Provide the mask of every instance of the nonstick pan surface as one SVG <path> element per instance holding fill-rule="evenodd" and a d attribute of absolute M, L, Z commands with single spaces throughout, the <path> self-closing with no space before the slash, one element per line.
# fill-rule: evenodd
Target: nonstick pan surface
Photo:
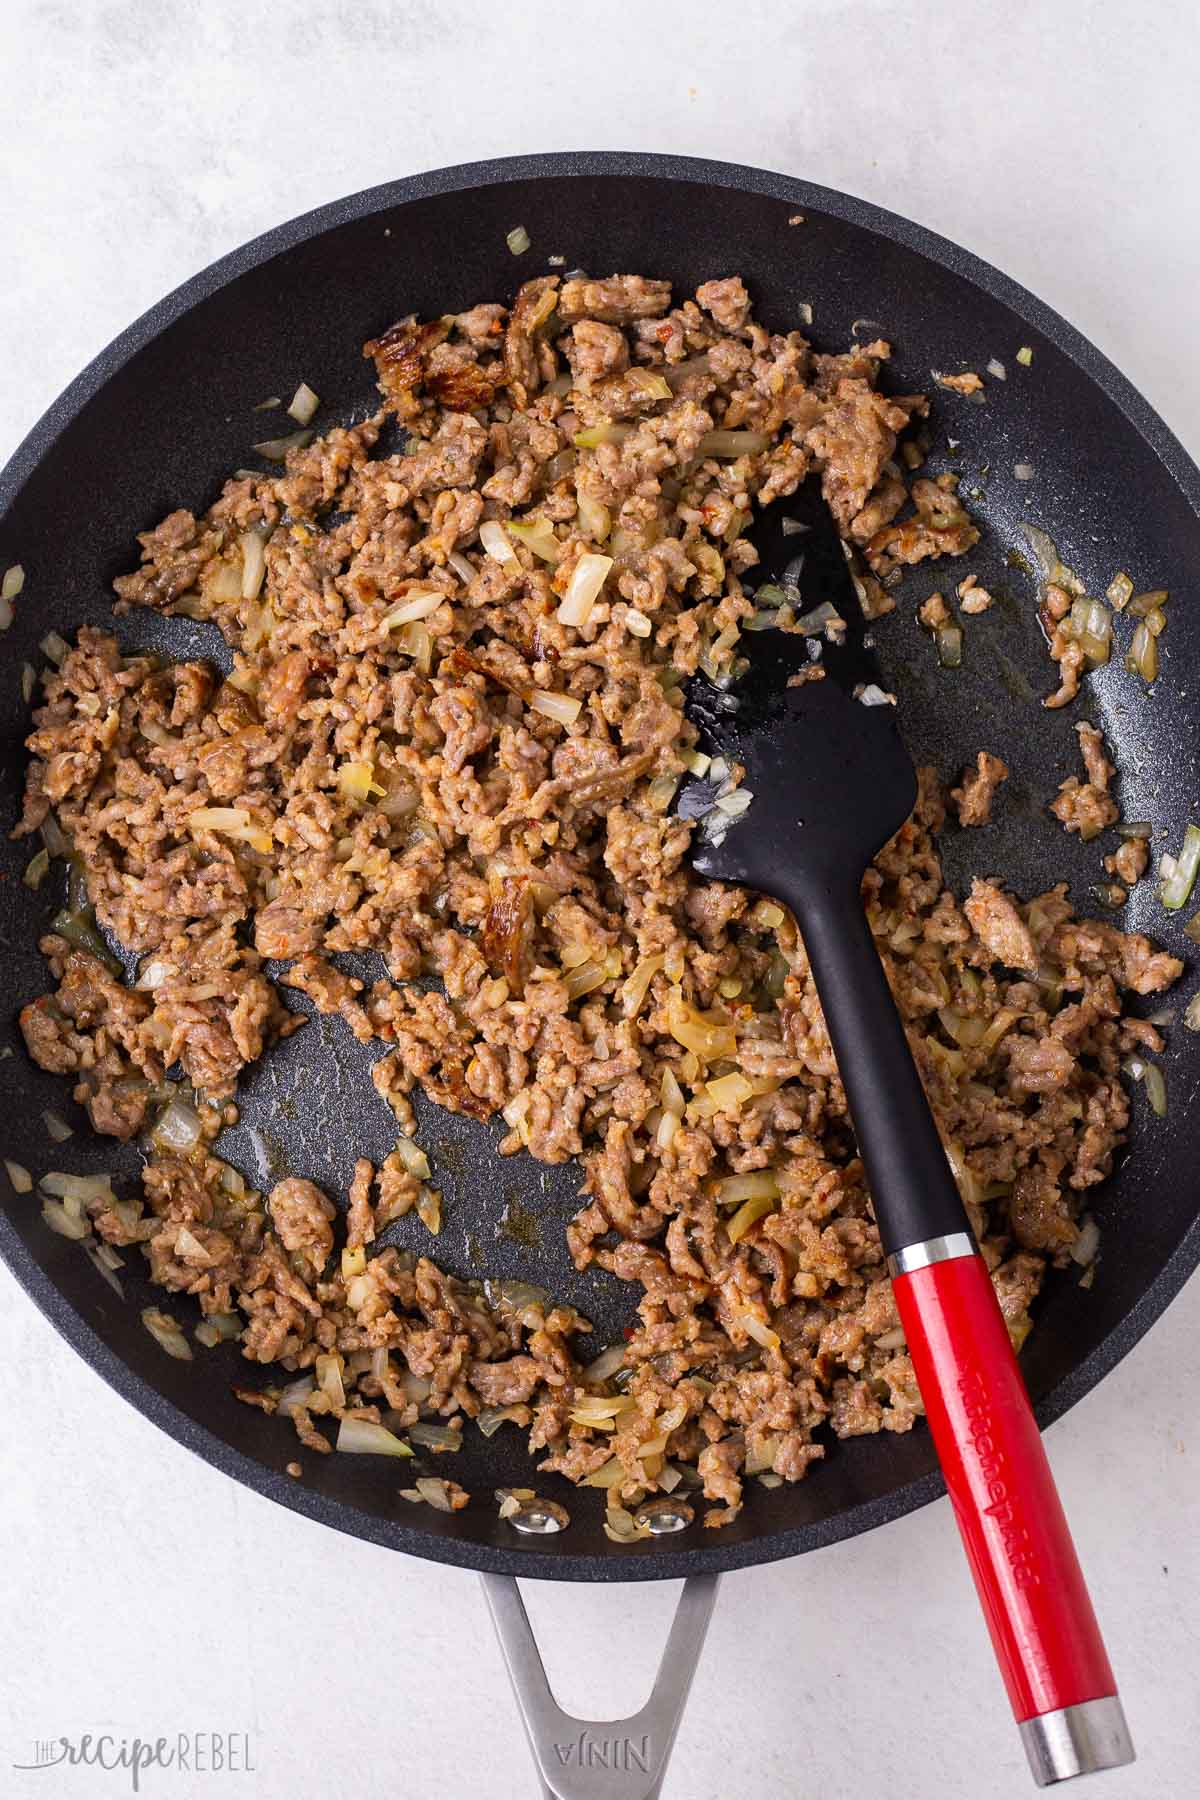
<path fill-rule="evenodd" d="M 1069 838 L 1043 808 L 1063 778 L 1077 771 L 1076 719 L 1101 722 L 1118 761 L 1123 816 L 1155 821 L 1155 850 L 1177 847 L 1200 802 L 1200 634 L 1187 609 L 1200 559 L 1200 474 L 1155 413 L 1088 342 L 1029 294 L 957 247 L 877 208 L 797 180 L 731 165 L 638 155 L 570 154 L 467 165 L 381 186 L 282 226 L 196 276 L 130 328 L 78 378 L 33 430 L 0 479 L 0 568 L 19 560 L 28 572 L 0 683 L 0 801 L 7 826 L 17 817 L 28 726 L 17 673 L 48 629 L 110 623 L 110 579 L 136 564 L 136 535 L 178 504 L 201 510 L 264 429 L 254 404 L 305 379 L 323 397 L 322 421 L 364 416 L 377 397 L 358 346 L 404 312 L 434 315 L 511 292 L 560 255 L 567 266 L 668 275 L 683 295 L 711 276 L 741 271 L 768 326 L 795 328 L 810 303 L 817 347 L 843 349 L 857 320 L 875 322 L 895 346 L 890 385 L 933 395 L 940 466 L 956 468 L 985 537 L 967 563 L 1001 603 L 969 624 L 963 669 L 940 671 L 914 605 L 948 575 L 937 568 L 913 571 L 875 636 L 913 754 L 950 776 L 981 747 L 1002 755 L 1013 771 L 990 829 L 943 837 L 949 880 L 996 873 L 1026 895 L 1066 878 L 1082 911 L 1100 872 L 1098 847 Z M 878 1525 L 932 1499 L 942 1487 L 926 1431 L 835 1444 L 803 1484 L 753 1493 L 733 1527 L 624 1548 L 603 1537 L 600 1497 L 534 1473 L 516 1433 L 468 1437 L 452 1472 L 477 1498 L 453 1517 L 399 1501 L 396 1467 L 383 1459 L 305 1456 L 302 1482 L 283 1473 L 298 1451 L 290 1426 L 239 1404 L 229 1390 L 255 1374 L 231 1346 L 174 1363 L 142 1329 L 140 1308 L 165 1300 L 128 1261 L 121 1302 L 74 1245 L 48 1232 L 34 1203 L 1 1185 L 0 1250 L 21 1283 L 83 1357 L 152 1420 L 227 1473 L 310 1517 L 396 1549 L 487 1571 L 581 1580 L 655 1578 L 723 1570 L 798 1553 Z M 1104 1236 L 1092 1288 L 1054 1274 L 1021 1361 L 1043 1425 L 1075 1402 L 1138 1340 L 1200 1260 L 1196 1169 L 1200 1165 L 1199 1042 L 1177 1027 L 1164 1063 L 1172 1105 L 1155 1121 L 1137 1095 L 1132 1150 L 1093 1203 Z M 417 1098 L 420 1128 L 446 1199 L 437 1259 L 456 1273 L 533 1279 L 595 1320 L 597 1350 L 632 1318 L 634 1287 L 571 1268 L 562 1231 L 577 1202 L 579 1170 L 495 1155 L 500 1129 L 446 1114 Z M 357 1046 L 339 1021 L 315 1019 L 251 1070 L 222 1151 L 253 1179 L 291 1171 L 343 1197 L 357 1156 L 381 1160 L 393 1144 L 390 1117 L 368 1082 L 377 1047 Z M 1093 592 L 1103 592 L 1116 568 L 1174 593 L 1159 679 L 1150 693 L 1115 660 L 1064 713 L 1041 708 L 1052 674 L 1035 617 L 1033 576 L 1012 561 L 1024 519 L 1044 525 Z M 61 895 L 20 883 L 29 848 L 3 843 L 0 922 L 7 963 L 0 1153 L 32 1167 L 136 1174 L 137 1150 L 94 1138 L 61 1081 L 30 1064 L 15 1025 L 16 1010 L 48 985 L 36 943 Z M 573 1523 L 555 1539 L 522 1540 L 496 1516 L 493 1487 L 530 1484 L 566 1505 Z M 138 614 L 119 621 L 122 644 L 222 658 L 213 628 Z M 932 385 L 931 369 L 981 368 L 995 356 L 1009 371 L 977 407 Z M 1194 950 L 1143 881 L 1125 918 L 1180 955 Z M 71 1119 L 77 1135 L 53 1147 L 39 1116 L 48 1107 Z M 431 1248 L 412 1215 L 388 1232 L 402 1245 Z M 533 248 L 514 260 L 504 238 L 524 223 Z M 1171 1003 L 1181 1008 L 1196 987 L 1191 969 Z M 1016 481 L 1015 463 L 1033 464 L 1033 482 Z M 168 1304 L 190 1326 L 190 1301 Z"/>

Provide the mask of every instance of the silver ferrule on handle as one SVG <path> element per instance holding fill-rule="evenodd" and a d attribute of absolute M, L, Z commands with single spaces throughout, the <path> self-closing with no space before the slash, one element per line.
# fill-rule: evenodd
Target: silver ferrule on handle
<path fill-rule="evenodd" d="M 485 1574 L 481 1579 L 541 1783 L 543 1800 L 657 1800 L 709 1623 L 719 1583 L 717 1575 L 686 1578 L 650 1699 L 630 1718 L 603 1722 L 579 1719 L 563 1711 L 554 1698 L 515 1577 Z"/>
<path fill-rule="evenodd" d="M 1019 1728 L 1033 1777 L 1038 1787 L 1046 1787 L 1071 1778 L 1129 1764 L 1136 1758 L 1119 1697 L 1112 1694 L 1024 1720 Z"/>
<path fill-rule="evenodd" d="M 933 1264 L 979 1254 L 975 1238 L 967 1231 L 931 1238 L 904 1246 L 887 1257 L 888 1275 L 893 1278 Z"/>

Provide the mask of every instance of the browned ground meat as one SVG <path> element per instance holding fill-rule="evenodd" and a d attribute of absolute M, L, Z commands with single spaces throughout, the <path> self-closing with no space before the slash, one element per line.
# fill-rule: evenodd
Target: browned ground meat
<path fill-rule="evenodd" d="M 990 822 L 992 801 L 996 790 L 1008 775 L 1008 768 L 1001 759 L 983 750 L 977 753 L 975 769 L 964 771 L 960 786 L 951 790 L 949 797 L 955 808 L 961 825 L 965 827 L 982 825 Z"/>
<path fill-rule="evenodd" d="M 488 303 L 428 324 L 404 319 L 370 343 L 384 401 L 377 416 L 290 452 L 283 475 L 234 479 L 205 516 L 178 511 L 142 538 L 142 567 L 117 582 L 118 612 L 139 605 L 214 622 L 232 651 L 232 671 L 123 654 L 114 636 L 83 626 L 36 710 L 24 830 L 54 812 L 82 864 L 97 918 L 142 959 L 137 990 L 56 936 L 43 941 L 55 986 L 20 1019 L 33 1058 L 72 1078 L 98 1129 L 129 1137 L 176 1060 L 205 1102 L 202 1140 L 190 1154 L 154 1151 L 138 1202 L 100 1198 L 90 1210 L 102 1238 L 143 1245 L 155 1279 L 239 1330 L 247 1358 L 279 1366 L 265 1406 L 284 1405 L 309 1449 L 329 1450 L 328 1422 L 349 1414 L 395 1426 L 505 1409 L 549 1469 L 616 1475 L 609 1496 L 631 1502 L 694 1463 L 718 1525 L 734 1515 L 754 1469 L 798 1480 L 823 1451 L 814 1434 L 909 1430 L 921 1409 L 804 944 L 778 908 L 690 873 L 691 823 L 669 814 L 669 791 L 695 741 L 678 682 L 707 655 L 734 660 L 756 550 L 742 532 L 754 502 L 786 494 L 815 469 L 840 526 L 881 576 L 977 539 L 949 475 L 904 486 L 892 454 L 925 400 L 879 393 L 886 343 L 831 357 L 754 322 L 741 280 L 720 277 L 676 305 L 665 281 L 545 276 L 525 284 L 511 309 Z M 868 871 L 863 898 L 1013 1335 L 1020 1342 L 1047 1258 L 1067 1255 L 1081 1192 L 1105 1174 L 1127 1126 L 1120 1057 L 1156 1046 L 1154 1027 L 1122 1018 L 1120 988 L 1154 992 L 1180 968 L 1146 941 L 1073 916 L 1059 888 L 1026 904 L 980 880 L 963 906 L 944 885 L 934 838 L 944 811 L 928 771 L 917 809 Z M 422 1152 L 407 1140 L 376 1169 L 357 1161 L 344 1231 L 331 1198 L 297 1175 L 261 1195 L 211 1149 L 239 1072 L 296 1023 L 262 966 L 268 956 L 292 963 L 282 980 L 380 1051 L 364 1103 L 388 1106 L 408 1139 L 415 1084 L 440 1105 L 507 1125 L 501 1153 L 583 1162 L 584 1206 L 567 1231 L 573 1258 L 632 1284 L 640 1296 L 618 1383 L 587 1378 L 574 1344 L 584 1322 L 531 1289 L 472 1286 L 385 1240 L 389 1224 L 431 1203 Z M 559 609 L 583 553 L 614 559 L 587 619 L 566 624 Z M 955 796 L 963 824 L 981 822 L 1004 766 L 984 753 Z M 744 1177 L 760 1180 L 767 1210 L 731 1235 Z M 336 962 L 343 952 L 377 952 L 384 973 L 368 985 Z M 389 415 L 404 422 L 404 449 L 376 454 Z M 1103 748 L 1083 737 L 1095 787 Z M 607 1399 L 607 1432 L 585 1408 Z"/>
<path fill-rule="evenodd" d="M 971 895 L 965 903 L 964 912 L 971 926 L 994 959 L 1008 968 L 1035 971 L 1038 966 L 1038 951 L 1029 925 L 1023 917 L 1017 904 L 994 883 L 975 878 Z"/>
<path fill-rule="evenodd" d="M 1127 886 L 1131 886 L 1144 876 L 1149 860 L 1149 846 L 1145 838 L 1127 838 L 1116 852 L 1104 858 L 1104 866 L 1107 872 L 1115 876 Z"/>
<path fill-rule="evenodd" d="M 966 395 L 971 395 L 981 392 L 984 385 L 981 377 L 974 371 L 967 371 L 957 374 L 936 374 L 935 378 L 939 386 Z"/>
<path fill-rule="evenodd" d="M 976 577 L 972 574 L 959 584 L 956 590 L 962 611 L 969 615 L 976 615 L 988 611 L 994 603 L 994 596 L 979 584 Z"/>
<path fill-rule="evenodd" d="M 957 495 L 958 476 L 951 474 L 942 474 L 933 479 L 919 478 L 912 483 L 911 496 L 915 510 L 912 516 L 886 526 L 869 539 L 866 545 L 867 560 L 876 574 L 887 575 L 901 565 L 909 565 L 940 555 L 961 555 L 974 546 L 980 536 Z"/>
<path fill-rule="evenodd" d="M 1109 783 L 1115 771 L 1107 756 L 1102 732 L 1082 721 L 1075 726 L 1088 778 L 1082 784 L 1076 776 L 1061 782 L 1058 797 L 1050 804 L 1050 810 L 1069 832 L 1077 833 L 1085 842 L 1095 837 L 1119 817 L 1119 808 L 1109 792 Z"/>
<path fill-rule="evenodd" d="M 1067 634 L 1066 628 L 1072 604 L 1071 595 L 1057 583 L 1051 582 L 1044 587 L 1039 616 L 1048 639 L 1051 659 L 1059 665 L 1059 688 L 1042 702 L 1047 708 L 1056 709 L 1068 704 L 1077 695 L 1081 676 L 1086 665 L 1085 653 L 1080 644 Z"/>

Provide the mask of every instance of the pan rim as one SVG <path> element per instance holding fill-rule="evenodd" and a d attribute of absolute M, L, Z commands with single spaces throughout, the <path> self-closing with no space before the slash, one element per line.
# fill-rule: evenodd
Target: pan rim
<path fill-rule="evenodd" d="M 1200 517 L 1200 469 L 1149 402 L 1090 340 L 1017 282 L 954 242 L 873 203 L 789 175 L 715 160 L 642 152 L 568 151 L 490 159 L 426 171 L 378 185 L 306 212 L 261 234 L 185 280 L 114 338 L 47 407 L 0 472 L 0 519 L 36 468 L 96 395 L 128 362 L 181 317 L 244 274 L 336 227 L 410 202 L 487 186 L 550 178 L 609 176 L 695 183 L 783 200 L 870 230 L 956 273 L 1018 313 L 1078 366 L 1130 422 Z M 937 1471 L 827 1518 L 748 1539 L 676 1549 L 656 1543 L 648 1553 L 621 1557 L 546 1552 L 436 1534 L 400 1520 L 388 1521 L 305 1488 L 232 1446 L 170 1401 L 116 1354 L 64 1297 L 5 1214 L 0 1214 L 0 1254 L 22 1288 L 82 1359 L 147 1419 L 221 1472 L 299 1514 L 357 1537 L 437 1562 L 488 1572 L 555 1580 L 628 1581 L 671 1579 L 768 1563 L 841 1541 L 912 1512 L 946 1491 Z M 1200 1221 L 1195 1218 L 1155 1277 L 1099 1345 L 1040 1401 L 1035 1413 L 1043 1430 L 1089 1392 L 1140 1340 L 1200 1263 Z"/>

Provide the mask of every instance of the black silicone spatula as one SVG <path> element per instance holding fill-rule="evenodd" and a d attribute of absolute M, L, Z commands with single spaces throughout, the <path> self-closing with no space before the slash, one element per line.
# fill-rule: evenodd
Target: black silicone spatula
<path fill-rule="evenodd" d="M 940 1141 L 862 905 L 859 887 L 868 862 L 905 822 L 917 796 L 914 767 L 902 741 L 903 705 L 887 704 L 842 546 L 814 482 L 781 506 L 767 511 L 755 536 L 765 570 L 780 570 L 802 553 L 800 612 L 830 602 L 846 627 L 808 640 L 776 631 L 742 636 L 750 668 L 727 692 L 695 678 L 687 701 L 707 752 L 744 765 L 751 806 L 714 842 L 711 819 L 693 833 L 693 864 L 702 875 L 755 888 L 790 908 L 800 928 L 844 1084 L 909 1352 L 1002 1673 L 1038 1785 L 1132 1760 L 1133 1753 L 1112 1674 L 1003 1318 Z M 678 796 L 679 811 L 693 815 L 712 799 L 711 789 L 689 782 Z M 825 676 L 789 686 L 789 678 L 818 666 Z M 806 529 L 782 536 L 782 512 Z"/>

